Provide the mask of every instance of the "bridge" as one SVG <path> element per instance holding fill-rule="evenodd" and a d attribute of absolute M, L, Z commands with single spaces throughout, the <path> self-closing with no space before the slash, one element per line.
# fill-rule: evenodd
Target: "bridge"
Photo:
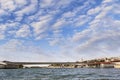
<path fill-rule="evenodd" d="M 75 67 L 73 66 L 80 65 L 78 66 L 83 65 L 85 64 L 81 62 L 14 62 L 6 61 L 2 61 L 0 64 L 2 67 L 0 67 L 1 68 L 9 69 L 10 68 L 22 68 L 26 65 L 47 65 L 45 64 L 52 66 L 54 67 L 56 65 L 60 67 L 63 67 L 68 66 L 66 67 L 70 66 Z M 54 65 L 54 66 L 53 66 L 53 65 Z"/>
<path fill-rule="evenodd" d="M 42 64 L 84 64 L 81 62 L 14 62 L 4 61 L 4 63 L 10 64 L 14 64 L 25 65 L 29 65 Z"/>

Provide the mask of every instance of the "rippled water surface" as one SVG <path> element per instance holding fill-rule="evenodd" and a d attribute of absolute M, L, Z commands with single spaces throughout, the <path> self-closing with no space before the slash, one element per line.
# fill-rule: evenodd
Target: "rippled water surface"
<path fill-rule="evenodd" d="M 39 69 L 0 69 L 0 80 L 94 80 L 92 79 L 97 80 L 120 80 L 120 69 L 108 68 L 110 69 L 99 69 L 87 68 L 83 68 L 67 69 L 45 69 L 41 68 Z"/>

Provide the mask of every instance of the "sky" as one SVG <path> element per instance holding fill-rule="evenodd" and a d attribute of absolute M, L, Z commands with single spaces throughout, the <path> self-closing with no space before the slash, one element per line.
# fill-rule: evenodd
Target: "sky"
<path fill-rule="evenodd" d="M 48 62 L 57 61 L 63 61 L 67 62 L 72 61 L 79 61 L 83 59 L 89 59 L 96 58 L 109 57 L 120 56 L 120 4 L 120 0 L 0 0 L 0 60 L 19 61 L 34 61 L 43 62 L 50 61 Z"/>

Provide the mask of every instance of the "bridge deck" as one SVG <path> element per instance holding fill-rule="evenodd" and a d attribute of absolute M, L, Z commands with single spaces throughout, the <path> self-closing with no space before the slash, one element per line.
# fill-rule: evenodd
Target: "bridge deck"
<path fill-rule="evenodd" d="M 25 65 L 38 64 L 82 64 L 82 62 L 7 62 L 9 65 L 9 63 L 12 64 L 21 64 Z"/>

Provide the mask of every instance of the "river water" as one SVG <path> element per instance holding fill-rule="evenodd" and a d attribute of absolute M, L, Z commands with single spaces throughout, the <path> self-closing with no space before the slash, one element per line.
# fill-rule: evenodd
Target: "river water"
<path fill-rule="evenodd" d="M 120 80 L 120 69 L 109 68 L 105 69 L 93 68 L 82 68 L 66 69 L 49 69 L 41 68 L 38 68 L 34 69 L 0 69 L 0 80 Z"/>

